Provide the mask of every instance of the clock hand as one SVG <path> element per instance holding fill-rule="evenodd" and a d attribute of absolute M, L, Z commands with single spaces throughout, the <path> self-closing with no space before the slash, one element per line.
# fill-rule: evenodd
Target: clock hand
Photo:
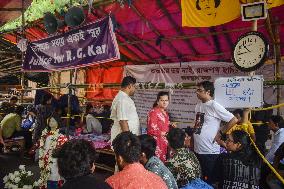
<path fill-rule="evenodd" d="M 248 46 L 244 46 L 244 47 L 248 52 L 252 52 L 246 47 Z"/>
<path fill-rule="evenodd" d="M 237 55 L 242 55 L 242 54 L 245 54 L 249 52 L 242 52 L 242 53 L 238 53 Z M 250 51 L 249 51 L 250 52 Z"/>

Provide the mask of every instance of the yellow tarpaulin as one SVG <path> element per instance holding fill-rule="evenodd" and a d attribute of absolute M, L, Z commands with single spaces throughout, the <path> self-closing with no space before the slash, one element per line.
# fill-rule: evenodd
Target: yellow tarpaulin
<path fill-rule="evenodd" d="M 229 22 L 241 16 L 240 7 L 241 3 L 250 3 L 254 1 L 250 0 L 195 0 L 181 0 L 182 14 L 182 26 L 199 27 L 207 27 L 219 25 Z M 268 8 L 279 6 L 284 4 L 284 0 L 267 0 L 267 4 Z"/>

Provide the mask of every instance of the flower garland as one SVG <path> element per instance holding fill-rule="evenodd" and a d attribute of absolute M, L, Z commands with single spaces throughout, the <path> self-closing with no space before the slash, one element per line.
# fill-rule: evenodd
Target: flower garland
<path fill-rule="evenodd" d="M 41 139 L 40 137 L 39 152 L 39 161 L 40 173 L 40 177 L 39 181 L 41 181 L 40 185 L 43 187 L 46 186 L 48 178 L 50 177 L 51 171 L 51 166 L 53 163 L 51 154 L 49 154 L 49 151 L 52 151 L 51 152 L 56 148 L 57 144 L 58 137 L 60 136 L 59 131 L 57 128 L 55 131 L 49 131 L 46 129 L 45 129 L 42 134 Z M 45 144 L 47 137 L 49 137 L 50 135 L 51 137 L 50 141 L 51 141 L 50 145 L 48 146 L 48 150 L 46 154 L 43 153 L 47 150 Z"/>

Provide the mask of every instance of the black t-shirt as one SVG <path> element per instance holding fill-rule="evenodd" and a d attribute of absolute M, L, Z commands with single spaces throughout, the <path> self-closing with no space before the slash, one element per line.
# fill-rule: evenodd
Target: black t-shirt
<path fill-rule="evenodd" d="M 217 162 L 216 168 L 215 170 L 216 176 L 215 180 L 219 183 L 219 187 L 217 188 L 224 189 L 259 189 L 260 173 L 260 171 L 259 166 L 254 165 L 250 164 L 251 165 L 246 165 L 240 160 L 236 158 L 236 154 L 232 155 L 233 154 L 222 154 Z"/>
<path fill-rule="evenodd" d="M 90 175 L 86 175 L 88 176 L 84 176 L 72 179 L 68 179 L 63 185 L 60 189 L 94 189 L 111 189 L 111 188 L 106 182 L 102 181 L 101 181 L 97 179 L 94 176 Z"/>

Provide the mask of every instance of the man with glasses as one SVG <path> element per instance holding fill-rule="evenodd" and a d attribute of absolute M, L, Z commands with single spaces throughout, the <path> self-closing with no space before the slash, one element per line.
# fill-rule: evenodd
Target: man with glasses
<path fill-rule="evenodd" d="M 115 97 L 112 103 L 111 110 L 111 114 L 110 118 L 114 121 L 114 123 L 111 129 L 111 142 L 119 133 L 127 131 L 131 131 L 133 134 L 140 135 L 141 129 L 140 131 L 139 119 L 134 102 L 134 101 L 129 97 L 134 95 L 135 91 L 135 86 L 136 80 L 135 78 L 130 76 L 125 76 L 121 84 L 121 89 Z"/>
<path fill-rule="evenodd" d="M 197 85 L 196 93 L 198 98 L 201 102 L 196 105 L 195 110 L 196 115 L 194 129 L 194 150 L 200 162 L 202 170 L 203 176 L 206 182 L 210 184 L 212 183 L 212 179 L 214 174 L 213 170 L 216 160 L 220 153 L 220 146 L 216 141 L 220 141 L 221 135 L 226 132 L 238 122 L 237 118 L 233 114 L 228 111 L 220 104 L 213 100 L 214 92 L 214 86 L 212 82 L 208 81 L 203 81 Z M 221 129 L 220 126 L 221 120 L 228 123 Z"/>

